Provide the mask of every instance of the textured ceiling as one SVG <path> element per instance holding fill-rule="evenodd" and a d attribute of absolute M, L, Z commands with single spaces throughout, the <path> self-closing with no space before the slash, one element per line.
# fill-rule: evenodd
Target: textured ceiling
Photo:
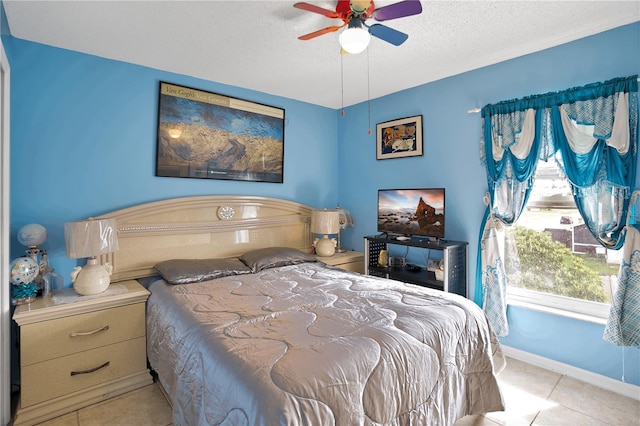
<path fill-rule="evenodd" d="M 385 25 L 409 34 L 409 39 L 398 48 L 374 37 L 367 51 L 357 55 L 340 55 L 337 31 L 308 41 L 299 41 L 298 36 L 341 22 L 294 8 L 295 1 L 175 1 L 49 1 L 3 0 L 11 34 L 18 38 L 255 90 L 337 109 L 373 98 L 530 53 L 640 20 L 640 1 L 422 1 L 423 14 L 387 21 Z M 310 1 L 326 9 L 335 9 L 336 1 Z M 398 1 L 375 1 L 377 8 Z"/>

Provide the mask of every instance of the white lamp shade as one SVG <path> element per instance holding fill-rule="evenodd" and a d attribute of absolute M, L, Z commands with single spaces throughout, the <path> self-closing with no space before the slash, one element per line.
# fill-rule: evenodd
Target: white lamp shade
<path fill-rule="evenodd" d="M 337 234 L 339 231 L 339 214 L 337 210 L 328 210 L 316 210 L 312 211 L 311 222 L 311 232 L 318 234 Z"/>
<path fill-rule="evenodd" d="M 39 224 L 28 224 L 19 229 L 17 237 L 19 242 L 23 245 L 29 247 L 34 247 L 42 245 L 45 241 L 47 237 L 47 231 L 45 227 Z"/>
<path fill-rule="evenodd" d="M 112 252 L 118 250 L 117 229 L 115 219 L 108 218 L 104 219 L 91 219 L 83 221 L 67 222 L 64 227 L 66 251 L 67 257 L 72 258 L 82 258 L 93 257 Z"/>
<path fill-rule="evenodd" d="M 365 28 L 351 27 L 342 31 L 339 37 L 339 41 L 342 48 L 347 52 L 351 54 L 356 54 L 360 53 L 366 49 L 370 41 L 370 34 Z"/>

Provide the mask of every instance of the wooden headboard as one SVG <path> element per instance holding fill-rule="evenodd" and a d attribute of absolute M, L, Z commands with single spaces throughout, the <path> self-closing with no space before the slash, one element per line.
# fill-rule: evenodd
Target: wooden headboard
<path fill-rule="evenodd" d="M 307 252 L 311 250 L 312 238 L 310 230 L 310 220 L 312 208 L 295 202 L 266 197 L 222 195 L 177 198 L 143 204 L 101 215 L 99 218 L 115 218 L 118 230 L 119 251 L 98 257 L 99 263 L 110 262 L 113 267 L 112 282 L 155 275 L 154 265 L 160 261 L 172 259 L 219 258 L 238 256 L 252 249 L 279 246 L 293 247 Z"/>

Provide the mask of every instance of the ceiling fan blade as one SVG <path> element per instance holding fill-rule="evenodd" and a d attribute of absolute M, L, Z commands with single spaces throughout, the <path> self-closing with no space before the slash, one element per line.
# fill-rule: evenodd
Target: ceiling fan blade
<path fill-rule="evenodd" d="M 421 2 L 414 0 L 406 0 L 376 9 L 373 14 L 374 19 L 378 21 L 382 21 L 404 17 L 414 15 L 420 14 L 422 10 Z"/>
<path fill-rule="evenodd" d="M 331 26 L 311 33 L 298 37 L 299 40 L 309 40 L 316 37 L 332 32 L 334 32 L 343 27 L 345 26 L 343 25 L 339 25 L 341 26 Z"/>
<path fill-rule="evenodd" d="M 396 46 L 398 46 L 405 42 L 408 38 L 408 35 L 404 33 L 391 28 L 381 24 L 374 24 L 369 27 L 369 33 L 374 36 Z"/>
<path fill-rule="evenodd" d="M 303 2 L 299 2 L 292 5 L 296 8 L 307 11 L 320 14 L 329 18 L 340 18 L 340 15 L 335 11 L 330 10 L 322 8 L 313 4 Z"/>

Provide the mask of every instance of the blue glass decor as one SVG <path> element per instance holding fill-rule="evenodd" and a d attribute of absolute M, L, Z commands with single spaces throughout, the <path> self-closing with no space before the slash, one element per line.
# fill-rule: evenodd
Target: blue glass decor
<path fill-rule="evenodd" d="M 39 267 L 37 262 L 31 258 L 26 257 L 19 257 L 13 260 L 10 265 L 10 274 L 9 281 L 12 286 L 11 291 L 11 298 L 12 304 L 17 305 L 33 302 L 36 298 L 37 286 L 33 281 L 39 274 Z"/>

